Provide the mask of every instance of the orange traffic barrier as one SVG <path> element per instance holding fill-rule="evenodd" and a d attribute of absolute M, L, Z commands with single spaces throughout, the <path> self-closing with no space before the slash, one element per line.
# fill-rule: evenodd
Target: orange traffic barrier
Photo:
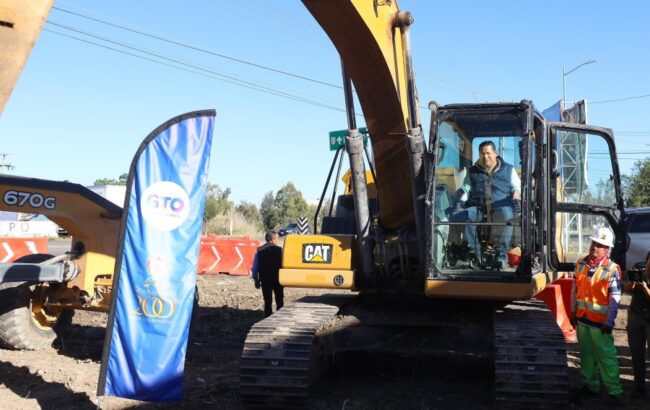
<path fill-rule="evenodd" d="M 566 312 L 570 315 L 575 291 L 575 279 L 571 278 L 561 278 L 551 283 L 555 284 L 560 285 L 564 307 Z"/>
<path fill-rule="evenodd" d="M 570 315 L 570 306 L 567 314 L 567 309 L 565 309 L 565 304 L 561 285 L 553 283 L 548 285 L 548 286 L 534 296 L 536 299 L 544 301 L 551 311 L 555 318 L 558 325 L 562 331 L 566 341 L 574 342 L 577 341 L 577 337 L 576 332 L 570 322 L 569 313 Z"/>
<path fill-rule="evenodd" d="M 20 257 L 31 254 L 43 253 L 47 253 L 48 249 L 48 239 L 43 237 L 35 238 L 11 237 L 2 237 L 0 240 L 0 263 L 6 263 L 14 261 Z"/>
<path fill-rule="evenodd" d="M 259 241 L 248 238 L 224 238 L 216 236 L 201 236 L 198 269 L 198 274 L 213 274 L 226 273 L 224 274 L 243 276 L 248 275 L 251 268 L 256 250 L 260 245 Z"/>

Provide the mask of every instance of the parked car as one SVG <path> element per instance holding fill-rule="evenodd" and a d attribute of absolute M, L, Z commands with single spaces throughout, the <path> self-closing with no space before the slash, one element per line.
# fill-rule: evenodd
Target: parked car
<path fill-rule="evenodd" d="M 298 224 L 295 223 L 291 223 L 281 228 L 278 231 L 279 236 L 284 236 L 288 234 L 298 234 L 299 232 L 298 228 Z"/>
<path fill-rule="evenodd" d="M 625 271 L 628 272 L 634 270 L 634 265 L 640 262 L 646 262 L 650 254 L 650 207 L 643 207 L 639 208 L 631 208 L 625 209 L 625 215 L 623 221 L 623 225 L 626 230 L 627 236 L 628 248 L 626 254 Z"/>
<path fill-rule="evenodd" d="M 57 227 L 57 234 L 59 238 L 66 238 L 70 236 L 69 232 L 63 228 L 59 227 Z"/>

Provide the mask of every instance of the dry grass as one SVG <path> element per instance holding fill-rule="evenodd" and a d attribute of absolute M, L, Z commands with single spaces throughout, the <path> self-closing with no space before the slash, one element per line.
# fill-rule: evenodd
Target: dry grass
<path fill-rule="evenodd" d="M 241 214 L 235 211 L 227 215 L 218 215 L 207 222 L 204 226 L 204 234 L 227 235 L 242 236 L 259 237 L 264 235 L 263 232 L 255 221 L 251 221 Z"/>

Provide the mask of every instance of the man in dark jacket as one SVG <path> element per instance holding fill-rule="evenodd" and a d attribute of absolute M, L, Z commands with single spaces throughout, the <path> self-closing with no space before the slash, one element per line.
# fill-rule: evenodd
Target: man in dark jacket
<path fill-rule="evenodd" d="M 521 181 L 513 166 L 504 161 L 498 154 L 495 144 L 490 140 L 482 142 L 479 146 L 479 160 L 470 169 L 460 189 L 458 190 L 454 213 L 458 214 L 464 210 L 467 222 L 482 222 L 485 215 L 489 222 L 506 222 L 513 219 L 513 214 L 521 211 Z M 498 260 L 505 266 L 507 259 L 506 253 L 509 248 L 513 230 L 511 225 L 504 226 L 493 226 L 491 236 L 496 243 Z M 470 249 L 476 258 L 481 259 L 481 249 L 475 225 L 468 225 L 465 229 L 465 235 Z"/>
<path fill-rule="evenodd" d="M 646 397 L 646 347 L 650 342 L 650 259 L 645 265 L 645 272 L 636 272 L 637 277 L 631 278 L 625 285 L 624 290 L 632 295 L 632 299 L 629 307 L 628 314 L 627 330 L 629 347 L 631 352 L 634 375 L 634 389 L 632 393 L 632 399 L 642 399 Z"/>
<path fill-rule="evenodd" d="M 266 318 L 272 314 L 272 299 L 275 293 L 276 311 L 283 307 L 283 288 L 279 282 L 279 272 L 282 262 L 282 248 L 277 245 L 279 241 L 279 236 L 277 232 L 273 231 L 268 231 L 265 236 L 266 243 L 257 249 L 254 259 L 252 270 L 252 276 L 255 282 L 256 289 L 262 287 L 264 302 L 264 314 Z"/>

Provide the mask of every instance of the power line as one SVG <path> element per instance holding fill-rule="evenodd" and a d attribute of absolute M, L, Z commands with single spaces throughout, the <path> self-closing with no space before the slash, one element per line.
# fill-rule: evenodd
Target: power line
<path fill-rule="evenodd" d="M 463 89 L 464 89 L 475 97 L 479 94 L 486 94 L 491 95 L 503 100 L 504 96 L 498 93 L 467 83 L 445 76 L 441 74 L 434 73 L 427 70 L 420 69 L 416 70 L 418 76 L 422 75 L 422 76 L 431 78 L 433 80 Z"/>
<path fill-rule="evenodd" d="M 184 43 L 157 35 L 152 34 L 123 25 L 114 23 L 58 7 L 54 6 L 52 8 L 56 10 L 106 25 L 165 42 L 218 57 L 244 64 L 276 73 L 338 89 L 344 88 L 338 85 L 326 82 L 301 75 L 288 72 L 237 58 L 189 44 Z M 121 43 L 79 30 L 53 22 L 48 20 L 47 22 L 63 28 L 118 45 L 129 48 L 136 49 L 137 51 L 149 53 L 140 49 L 130 47 Z M 486 93 L 496 95 L 498 94 L 454 80 L 447 77 L 447 81 L 439 80 L 448 84 L 463 88 L 470 89 L 471 94 Z M 73 36 L 67 36 L 67 37 L 85 42 L 90 44 L 99 45 L 88 41 L 79 39 Z M 420 105 L 421 109 L 428 110 L 428 106 Z M 98 45 L 114 51 L 119 51 L 112 48 Z M 328 106 L 326 107 L 341 111 L 341 109 Z M 159 58 L 166 58 L 166 57 L 155 54 Z M 429 76 L 436 76 L 430 72 Z M 136 56 L 130 53 L 124 53 L 129 55 Z M 298 20 L 295 16 L 289 16 L 291 17 Z M 196 73 L 190 70 L 183 70 L 186 71 Z M 60 33 L 53 32 L 54 33 L 66 36 Z M 235 81 L 243 81 L 236 78 Z M 174 60 L 174 62 L 183 63 Z M 362 116 L 360 113 L 356 116 Z M 214 73 L 221 76 L 222 74 Z M 156 61 L 145 59 L 154 62 Z M 445 76 L 437 75 L 441 77 Z"/>
<path fill-rule="evenodd" d="M 639 135 L 643 136 L 650 135 L 650 130 L 646 131 L 616 131 L 616 135 L 625 135 L 634 136 Z"/>
<path fill-rule="evenodd" d="M 265 12 L 258 7 L 255 7 L 244 1 L 232 0 L 229 2 L 237 5 L 234 7 L 228 7 L 223 1 L 209 0 L 209 2 L 214 3 L 218 8 L 220 12 L 226 10 L 246 19 L 249 19 L 257 24 L 261 23 L 267 26 L 273 26 L 277 30 L 288 34 L 302 41 L 306 41 L 319 47 L 327 46 L 331 47 L 331 44 L 326 44 L 321 41 L 322 37 L 318 37 L 314 29 L 314 25 L 306 23 L 304 27 L 298 27 L 292 20 L 287 23 L 281 21 L 271 13 Z M 271 7 L 261 4 L 259 5 L 269 8 Z M 269 16 L 266 19 L 263 15 Z M 293 20 L 299 20 L 294 17 Z"/>
<path fill-rule="evenodd" d="M 183 43 L 157 35 L 155 35 L 120 24 L 116 24 L 100 19 L 54 6 L 53 9 L 106 25 L 124 30 L 186 48 L 244 64 L 277 73 L 338 89 L 342 89 L 344 87 L 330 83 L 304 76 L 283 71 L 259 64 L 236 58 L 188 44 Z M 494 95 L 498 94 L 456 81 L 447 77 L 447 83 L 453 85 L 464 84 L 460 87 L 470 88 L 473 90 L 478 90 L 482 93 L 490 93 Z M 420 108 L 428 110 L 428 107 L 421 105 Z M 298 20 L 295 16 L 289 16 Z"/>
<path fill-rule="evenodd" d="M 303 26 L 312 29 L 313 25 L 291 13 L 288 13 L 284 10 L 279 10 L 271 6 L 265 2 L 258 0 L 253 0 L 260 6 L 266 8 L 273 11 L 279 15 L 284 16 L 288 18 L 288 20 L 296 22 Z"/>
<path fill-rule="evenodd" d="M 79 13 L 53 6 L 52 8 L 59 11 L 67 13 L 86 19 L 127 31 L 158 40 L 196 51 L 209 54 L 214 56 L 269 71 L 279 74 L 303 80 L 338 89 L 342 89 L 342 86 L 329 83 L 301 75 L 296 74 L 251 62 L 206 49 L 167 38 L 151 34 L 122 25 L 116 24 Z"/>
<path fill-rule="evenodd" d="M 43 30 L 48 32 L 96 46 L 152 62 L 222 81 L 228 83 L 297 101 L 306 103 L 328 109 L 344 112 L 343 109 L 323 103 L 267 87 L 220 73 L 201 67 L 155 53 L 121 43 L 92 34 L 61 25 L 55 22 L 47 21 L 47 23 L 53 25 L 91 37 L 104 41 L 161 59 L 202 71 L 212 75 L 208 75 L 157 60 L 149 58 L 133 53 L 111 47 L 70 35 L 46 29 Z"/>
<path fill-rule="evenodd" d="M 621 98 L 608 100 L 598 101 L 590 101 L 589 103 L 590 105 L 597 104 L 601 104 L 615 102 L 627 101 L 629 100 L 645 98 L 650 97 L 650 94 L 646 94 L 644 95 L 636 96 Z"/>

